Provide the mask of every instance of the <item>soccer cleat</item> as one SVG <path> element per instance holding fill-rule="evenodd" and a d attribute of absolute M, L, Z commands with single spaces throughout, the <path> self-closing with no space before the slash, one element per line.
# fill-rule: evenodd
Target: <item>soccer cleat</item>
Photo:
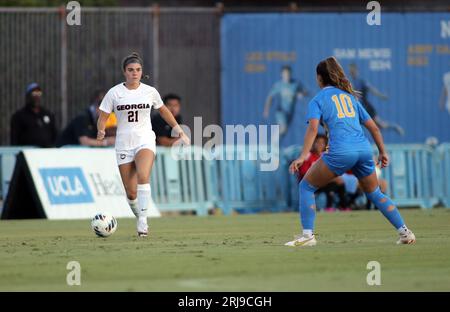
<path fill-rule="evenodd" d="M 148 233 L 148 226 L 146 218 L 138 218 L 137 223 L 137 235 L 140 237 L 147 237 Z"/>
<path fill-rule="evenodd" d="M 404 234 L 400 234 L 400 237 L 398 241 L 397 240 L 397 244 L 412 244 L 416 242 L 416 239 L 414 234 L 412 231 L 408 230 L 408 232 Z"/>
<path fill-rule="evenodd" d="M 314 246 L 318 243 L 317 242 L 314 235 L 310 236 L 310 237 L 302 235 L 297 235 L 293 241 L 290 241 L 284 244 L 285 246 L 296 247 L 310 246 Z"/>

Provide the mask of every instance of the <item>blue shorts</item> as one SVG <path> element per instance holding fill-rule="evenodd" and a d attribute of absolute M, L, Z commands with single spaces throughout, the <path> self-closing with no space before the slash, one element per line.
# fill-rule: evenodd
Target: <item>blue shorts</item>
<path fill-rule="evenodd" d="M 335 154 L 325 153 L 322 155 L 322 159 L 326 164 L 332 172 L 333 171 L 336 175 L 340 176 L 350 169 L 353 173 L 358 179 L 369 175 L 373 173 L 375 169 L 375 163 L 373 159 L 372 151 L 368 150 L 369 151 L 350 151 L 345 154 Z"/>

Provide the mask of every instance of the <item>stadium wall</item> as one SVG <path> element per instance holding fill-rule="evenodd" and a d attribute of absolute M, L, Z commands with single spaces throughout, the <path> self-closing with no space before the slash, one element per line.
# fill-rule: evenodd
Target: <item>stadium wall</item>
<path fill-rule="evenodd" d="M 222 101 L 222 124 L 259 124 L 276 123 L 274 107 L 267 121 L 263 116 L 264 103 L 274 83 L 280 80 L 281 66 L 291 65 L 293 79 L 300 81 L 310 93 L 304 99 L 296 99 L 292 122 L 286 135 L 281 142 L 284 147 L 302 142 L 306 127 L 305 118 L 307 103 L 319 89 L 315 81 L 315 66 L 321 60 L 331 55 L 336 55 L 347 73 L 351 62 L 359 67 L 360 76 L 380 91 L 388 95 L 388 99 L 384 101 L 372 95 L 369 99 L 382 119 L 397 123 L 405 129 L 404 137 L 393 131 L 384 131 L 386 143 L 423 143 L 428 137 L 435 137 L 441 142 L 450 142 L 450 98 L 446 98 L 448 109 L 439 107 L 445 81 L 450 85 L 450 13 L 382 13 L 381 26 L 369 26 L 366 21 L 367 13 L 299 13 L 295 14 L 225 14 L 221 22 Z M 274 106 L 280 104 L 275 97 Z"/>
<path fill-rule="evenodd" d="M 13 113 L 25 104 L 25 87 L 35 80 L 43 89 L 43 105 L 55 113 L 58 125 L 60 129 L 89 105 L 93 92 L 97 89 L 107 89 L 122 81 L 121 64 L 123 57 L 134 51 L 140 53 L 144 60 L 144 70 L 151 78 L 146 82 L 156 86 L 162 95 L 170 92 L 179 94 L 182 98 L 183 108 L 182 113 L 184 123 L 193 128 L 193 117 L 201 115 L 205 124 L 220 122 L 219 94 L 220 78 L 219 44 L 220 16 L 215 8 L 91 8 L 82 7 L 81 25 L 68 26 L 63 12 L 58 8 L 0 8 L 0 69 L 0 77 L 3 82 L 0 92 L 0 105 L 2 112 L 0 119 L 0 145 L 10 144 L 10 119 Z"/>

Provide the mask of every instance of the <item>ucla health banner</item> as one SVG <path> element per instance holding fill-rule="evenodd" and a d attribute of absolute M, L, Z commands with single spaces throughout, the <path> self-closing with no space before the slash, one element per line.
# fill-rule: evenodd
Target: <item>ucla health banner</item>
<path fill-rule="evenodd" d="M 43 210 L 48 219 L 70 219 L 91 218 L 98 212 L 107 212 L 116 217 L 134 217 L 126 200 L 125 191 L 122 184 L 115 157 L 115 152 L 111 149 L 73 148 L 63 149 L 29 149 L 23 151 L 26 162 Z M 148 212 L 150 217 L 161 216 L 158 210 L 152 202 Z"/>
<path fill-rule="evenodd" d="M 423 143 L 432 136 L 442 142 L 450 142 L 450 13 L 382 13 L 380 26 L 367 25 L 367 13 L 344 13 L 256 14 L 226 14 L 222 20 L 221 31 L 221 68 L 222 124 L 279 124 L 282 135 L 281 144 L 285 146 L 292 144 L 301 144 L 306 127 L 305 119 L 307 103 L 319 90 L 316 81 L 315 67 L 320 60 L 333 55 L 340 61 L 355 88 L 367 92 L 367 99 L 388 143 Z"/>

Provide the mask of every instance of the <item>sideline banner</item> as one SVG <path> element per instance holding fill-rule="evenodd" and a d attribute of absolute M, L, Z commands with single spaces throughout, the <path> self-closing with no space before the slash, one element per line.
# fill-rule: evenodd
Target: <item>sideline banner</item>
<path fill-rule="evenodd" d="M 27 149 L 20 154 L 16 165 L 2 216 L 2 218 L 16 218 L 29 217 L 33 214 L 37 217 L 42 217 L 50 219 L 78 219 L 91 218 L 98 212 L 111 213 L 115 218 L 126 217 L 134 217 L 126 200 L 125 191 L 122 184 L 113 149 L 79 148 Z M 148 207 L 148 217 L 159 217 L 160 213 L 153 202 Z M 26 201 L 24 197 L 31 197 Z"/>

